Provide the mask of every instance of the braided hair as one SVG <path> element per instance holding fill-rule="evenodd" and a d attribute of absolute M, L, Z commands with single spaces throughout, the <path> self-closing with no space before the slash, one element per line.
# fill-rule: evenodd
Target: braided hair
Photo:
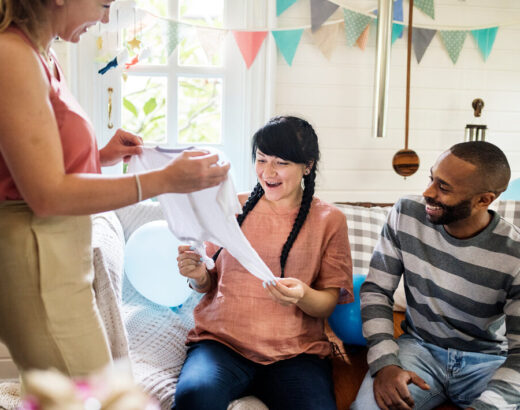
<path fill-rule="evenodd" d="M 311 125 L 306 121 L 300 118 L 289 116 L 279 116 L 272 119 L 254 134 L 252 144 L 252 157 L 255 162 L 257 150 L 269 156 L 275 156 L 287 161 L 311 166 L 309 173 L 303 177 L 304 189 L 299 210 L 290 233 L 281 251 L 280 261 L 281 269 L 281 277 L 284 277 L 284 270 L 289 253 L 305 221 L 310 209 L 314 193 L 317 165 L 320 155 L 317 136 Z M 240 226 L 248 214 L 256 205 L 265 192 L 258 182 L 243 207 L 242 213 L 237 218 Z"/>

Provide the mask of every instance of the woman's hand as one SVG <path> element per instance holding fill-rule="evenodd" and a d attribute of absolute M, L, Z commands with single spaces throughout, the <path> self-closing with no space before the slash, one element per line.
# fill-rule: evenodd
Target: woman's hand
<path fill-rule="evenodd" d="M 206 151 L 198 150 L 186 150 L 172 161 L 164 170 L 167 175 L 166 182 L 168 185 L 164 191 L 166 192 L 187 193 L 203 189 L 217 185 L 226 179 L 231 164 L 218 164 L 218 154 L 211 154 Z"/>
<path fill-rule="evenodd" d="M 272 299 L 277 302 L 285 306 L 296 305 L 305 313 L 313 317 L 325 318 L 330 316 L 336 305 L 338 300 L 340 291 L 339 288 L 327 288 L 319 290 L 312 288 L 298 279 L 294 278 L 278 278 L 270 283 L 264 281 L 264 286 Z"/>
<path fill-rule="evenodd" d="M 271 298 L 275 301 L 285 306 L 293 305 L 297 305 L 305 295 L 308 288 L 308 286 L 298 279 L 292 278 L 281 278 L 271 282 L 264 282 L 264 287 L 268 292 Z"/>
<path fill-rule="evenodd" d="M 142 153 L 142 148 L 143 142 L 142 138 L 132 133 L 126 131 L 122 129 L 118 129 L 106 146 L 100 150 L 100 161 L 102 166 L 109 166 L 114 165 L 123 160 L 127 162 L 132 155 L 138 155 Z"/>
<path fill-rule="evenodd" d="M 200 255 L 192 250 L 191 246 L 179 246 L 178 249 L 179 254 L 177 258 L 179 271 L 181 275 L 190 279 L 190 283 L 195 290 L 202 293 L 208 291 L 211 284 L 211 280 L 205 264 L 201 261 L 202 259 Z"/>

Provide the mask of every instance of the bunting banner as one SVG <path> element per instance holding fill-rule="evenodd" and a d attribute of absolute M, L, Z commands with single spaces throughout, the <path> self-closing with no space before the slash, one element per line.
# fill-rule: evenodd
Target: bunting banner
<path fill-rule="evenodd" d="M 197 27 L 197 37 L 201 46 L 205 53 L 208 59 L 208 62 L 212 60 L 214 55 L 219 52 L 222 48 L 222 43 L 224 38 L 227 34 L 227 30 L 219 30 Z"/>
<path fill-rule="evenodd" d="M 394 21 L 403 22 L 403 0 L 394 0 L 393 11 L 393 19 Z M 398 25 L 402 28 L 400 29 L 402 30 L 398 31 L 399 34 L 396 39 L 398 38 L 402 38 L 403 30 L 404 26 L 402 25 Z M 392 42 L 395 42 L 394 38 L 392 38 Z"/>
<path fill-rule="evenodd" d="M 345 26 L 345 32 L 347 40 L 347 44 L 350 46 L 354 45 L 359 37 L 373 19 L 371 17 L 358 13 L 352 11 L 347 9 L 343 9 Z"/>
<path fill-rule="evenodd" d="M 292 64 L 304 30 L 308 30 L 315 44 L 326 58 L 330 59 L 333 51 L 337 46 L 340 32 L 344 30 L 348 46 L 358 46 L 362 51 L 366 49 L 371 30 L 377 18 L 377 11 L 359 12 L 342 7 L 343 18 L 323 24 L 339 7 L 333 0 L 311 0 L 311 16 L 312 24 L 301 27 L 292 27 L 272 30 L 267 28 L 255 31 L 227 28 L 201 26 L 154 15 L 144 10 L 139 9 L 132 13 L 125 10 L 124 15 L 139 15 L 147 24 L 139 23 L 139 30 L 134 22 L 134 30 L 129 31 L 131 35 L 123 43 L 129 54 L 126 58 L 117 50 L 108 47 L 103 40 L 103 33 L 109 32 L 108 28 L 99 29 L 94 34 L 98 51 L 95 60 L 98 64 L 99 73 L 103 74 L 112 69 L 124 66 L 128 70 L 143 62 L 149 54 L 153 54 L 153 48 L 143 52 L 142 33 L 147 27 L 156 26 L 158 21 L 164 33 L 162 38 L 164 47 L 170 56 L 186 36 L 195 37 L 210 61 L 221 47 L 224 38 L 231 30 L 247 68 L 253 64 L 267 34 L 271 32 L 279 51 L 289 66 Z M 456 64 L 468 33 L 472 35 L 484 61 L 487 60 L 494 46 L 499 26 L 494 26 L 473 28 L 467 27 L 444 27 L 440 30 L 426 26 L 414 26 L 412 41 L 417 63 L 421 62 L 436 33 L 438 33 L 451 61 Z M 405 25 L 395 19 L 402 18 L 402 0 L 395 0 L 394 17 L 392 28 L 392 44 L 402 35 Z M 415 0 L 417 5 L 433 12 L 433 0 Z M 133 24 L 127 18 L 123 26 L 119 26 L 115 23 L 114 31 L 130 28 Z M 289 6 L 298 0 L 279 0 L 278 7 Z M 124 2 L 119 2 L 120 9 Z M 514 24 L 508 21 L 507 25 Z"/>
<path fill-rule="evenodd" d="M 494 44 L 495 38 L 499 27 L 493 27 L 491 28 L 476 30 L 472 30 L 471 33 L 475 40 L 480 50 L 483 57 L 484 61 L 486 61 L 489 55 Z"/>
<path fill-rule="evenodd" d="M 316 31 L 339 7 L 339 6 L 327 0 L 311 0 L 310 4 L 311 10 L 311 28 L 312 32 Z"/>
<path fill-rule="evenodd" d="M 369 23 L 361 34 L 356 41 L 356 45 L 362 50 L 365 50 L 367 42 L 368 42 L 370 25 Z"/>
<path fill-rule="evenodd" d="M 435 17 L 434 5 L 433 0 L 414 0 L 414 6 L 421 10 L 423 13 L 434 19 Z"/>
<path fill-rule="evenodd" d="M 277 0 L 276 3 L 276 15 L 279 16 L 287 9 L 294 4 L 297 0 Z"/>
<path fill-rule="evenodd" d="M 166 47 L 168 56 L 170 56 L 179 44 L 180 40 L 180 31 L 179 29 L 180 23 L 175 21 L 167 20 L 162 20 L 164 25 L 164 35 L 166 39 Z"/>
<path fill-rule="evenodd" d="M 255 59 L 264 40 L 268 33 L 268 31 L 257 31 L 253 32 L 241 31 L 233 31 L 233 35 L 243 57 L 246 64 L 247 68 L 250 68 Z"/>
<path fill-rule="evenodd" d="M 303 29 L 298 29 L 294 30 L 276 30 L 271 32 L 275 40 L 277 47 L 290 67 L 291 66 L 298 45 L 300 41 L 301 37 L 303 33 Z"/>
<path fill-rule="evenodd" d="M 413 27 L 412 36 L 412 43 L 415 55 L 418 63 L 420 63 L 428 46 L 429 46 L 433 38 L 437 32 L 436 30 L 420 28 Z"/>
<path fill-rule="evenodd" d="M 451 59 L 454 64 L 457 62 L 460 52 L 462 49 L 467 33 L 467 31 L 457 31 L 439 31 L 442 41 Z"/>
<path fill-rule="evenodd" d="M 394 44 L 397 39 L 402 37 L 404 26 L 401 24 L 393 23 L 392 26 L 392 35 L 391 44 Z"/>
<path fill-rule="evenodd" d="M 320 28 L 313 32 L 310 30 L 314 43 L 320 50 L 325 57 L 330 60 L 332 53 L 336 47 L 338 42 L 340 31 L 344 29 L 344 23 L 336 24 L 321 26 Z"/>

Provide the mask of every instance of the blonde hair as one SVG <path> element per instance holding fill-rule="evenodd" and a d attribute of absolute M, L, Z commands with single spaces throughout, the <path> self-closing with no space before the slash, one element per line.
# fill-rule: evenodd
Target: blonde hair
<path fill-rule="evenodd" d="M 0 0 L 0 33 L 4 31 L 12 24 L 16 24 L 20 29 L 24 30 L 35 43 L 38 40 L 40 27 L 44 24 L 48 13 L 48 7 L 52 0 Z"/>

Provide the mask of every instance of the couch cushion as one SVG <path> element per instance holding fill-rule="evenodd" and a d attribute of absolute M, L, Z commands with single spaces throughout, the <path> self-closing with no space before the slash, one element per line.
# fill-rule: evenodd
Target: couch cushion
<path fill-rule="evenodd" d="M 353 267 L 353 273 L 367 275 L 368 273 L 371 257 L 380 235 L 383 226 L 386 221 L 391 206 L 362 206 L 336 203 L 335 205 L 344 213 L 347 219 L 349 242 L 350 242 Z M 401 279 L 398 287 L 394 293 L 394 305 L 393 309 L 396 311 L 406 311 L 406 300 L 404 290 L 403 280 Z"/>
<path fill-rule="evenodd" d="M 150 200 L 146 200 L 137 204 L 132 205 L 118 209 L 115 212 L 121 223 L 124 233 L 125 242 L 135 230 L 145 223 L 157 220 L 165 219 L 159 202 Z"/>
<path fill-rule="evenodd" d="M 508 221 L 512 223 L 518 227 L 520 227 L 520 201 L 508 200 L 498 201 L 496 206 L 494 209 L 502 216 Z"/>
<path fill-rule="evenodd" d="M 96 301 L 108 338 L 113 358 L 116 359 L 128 357 L 128 341 L 121 310 L 124 248 L 124 241 L 123 230 L 119 220 L 114 212 L 106 212 L 92 216 L 92 234 L 93 262 L 95 275 L 93 285 L 96 297 Z"/>
<path fill-rule="evenodd" d="M 345 215 L 347 220 L 349 241 L 351 248 L 353 268 L 353 273 L 366 275 L 368 273 L 369 265 L 373 250 L 379 238 L 383 226 L 385 222 L 391 207 L 382 207 L 376 206 L 368 208 L 361 206 L 342 204 L 335 204 Z"/>

